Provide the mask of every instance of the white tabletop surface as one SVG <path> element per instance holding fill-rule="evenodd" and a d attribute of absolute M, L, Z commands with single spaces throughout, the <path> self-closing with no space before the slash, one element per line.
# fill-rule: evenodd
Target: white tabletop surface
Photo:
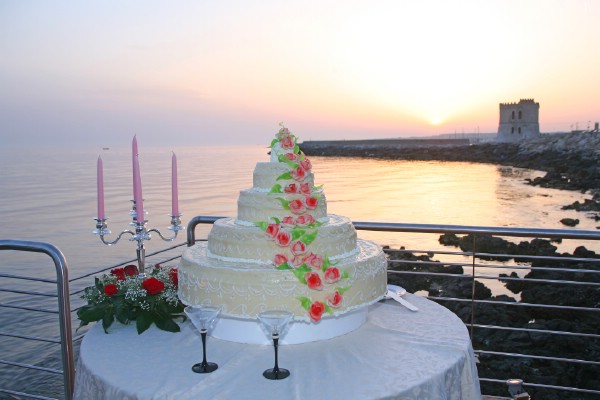
<path fill-rule="evenodd" d="M 291 370 L 291 377 L 277 382 L 264 379 L 262 372 L 274 365 L 273 346 L 241 344 L 208 337 L 207 343 L 207 359 L 220 365 L 214 373 L 197 375 L 190 368 L 202 360 L 201 336 L 189 321 L 182 324 L 181 333 L 168 333 L 152 327 L 141 335 L 137 334 L 134 324 L 127 326 L 115 323 L 106 335 L 99 323 L 86 334 L 82 343 L 76 369 L 75 400 L 112 399 L 336 399 L 358 399 L 481 400 L 474 356 L 466 327 L 455 315 L 445 308 L 424 298 L 408 294 L 404 297 L 419 307 L 419 312 L 412 312 L 391 300 L 370 306 L 367 322 L 357 330 L 343 336 L 319 342 L 279 346 L 279 366 Z"/>

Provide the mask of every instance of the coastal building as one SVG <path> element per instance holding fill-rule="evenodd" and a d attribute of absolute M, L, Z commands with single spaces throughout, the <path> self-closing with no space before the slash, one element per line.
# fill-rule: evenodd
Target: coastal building
<path fill-rule="evenodd" d="M 499 126 L 497 136 L 497 142 L 518 142 L 540 136 L 539 121 L 539 104 L 532 99 L 522 99 L 517 103 L 500 103 L 499 107 L 500 109 Z"/>

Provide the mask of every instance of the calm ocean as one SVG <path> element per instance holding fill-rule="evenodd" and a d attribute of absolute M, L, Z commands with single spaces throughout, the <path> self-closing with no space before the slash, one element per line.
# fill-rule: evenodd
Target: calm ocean
<path fill-rule="evenodd" d="M 580 212 L 560 210 L 562 206 L 587 197 L 581 193 L 534 187 L 526 184 L 525 179 L 543 175 L 543 172 L 482 164 L 438 162 L 386 161 L 363 159 L 312 157 L 316 185 L 324 184 L 329 213 L 344 215 L 355 221 L 396 222 L 541 228 L 565 228 L 559 221 L 565 217 L 581 219 L 577 229 L 596 230 L 596 223 Z M 60 248 L 66 257 L 71 278 L 135 257 L 135 245 L 126 236 L 116 245 L 106 246 L 94 235 L 96 207 L 96 159 L 101 154 L 104 165 L 106 212 L 113 235 L 128 228 L 132 181 L 130 148 L 100 150 L 88 149 L 76 151 L 63 149 L 9 151 L 0 148 L 0 239 L 19 239 L 48 242 Z M 257 146 L 227 147 L 146 148 L 140 143 L 140 166 L 148 225 L 165 231 L 169 223 L 171 150 L 176 152 L 178 159 L 180 209 L 184 225 L 194 215 L 236 216 L 238 191 L 252 186 L 252 171 L 257 161 L 268 161 L 267 148 Z M 43 277 L 54 277 L 54 266 L 47 256 L 4 251 L 1 255 L 2 272 L 34 274 Z M 7 339 L 0 339 L 1 359 L 33 361 L 45 366 L 57 362 L 56 353 L 37 344 L 24 346 Z M 15 326 L 26 326 L 32 336 L 43 336 L 53 329 L 44 315 L 34 320 L 18 311 L 2 312 L 1 331 L 10 331 Z M 436 238 L 427 243 L 422 237 L 408 235 L 398 236 L 360 231 L 359 236 L 397 247 L 439 249 Z M 13 382 L 22 382 L 24 386 L 36 385 L 29 372 L 8 372 L 8 368 L 0 365 L 0 388 L 10 387 L 17 391 Z M 170 246 L 154 235 L 146 244 L 148 252 Z M 0 304 L 12 304 L 23 302 L 17 295 L 0 291 Z M 93 283 L 92 277 L 72 283 L 73 290 Z M 197 232 L 197 238 L 204 237 L 210 227 L 200 226 Z M 0 282 L 2 288 L 17 287 L 20 282 Z M 176 243 L 183 243 L 186 237 L 183 233 Z M 51 292 L 54 288 L 45 286 L 42 290 Z M 566 247 L 562 251 L 572 252 L 574 248 Z M 34 378 L 44 382 L 49 378 Z"/>

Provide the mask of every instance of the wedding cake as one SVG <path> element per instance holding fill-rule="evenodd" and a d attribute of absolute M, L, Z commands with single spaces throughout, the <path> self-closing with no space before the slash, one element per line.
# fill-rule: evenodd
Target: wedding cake
<path fill-rule="evenodd" d="M 250 343 L 270 343 L 257 323 L 257 313 L 268 310 L 286 310 L 294 313 L 294 321 L 283 339 L 284 343 L 298 343 L 327 339 L 347 333 L 357 328 L 366 320 L 367 306 L 381 299 L 386 292 L 387 278 L 387 263 L 384 253 L 375 243 L 357 238 L 356 231 L 348 218 L 327 213 L 327 204 L 323 188 L 315 185 L 311 162 L 299 149 L 296 137 L 282 126 L 271 144 L 270 162 L 257 162 L 253 176 L 253 188 L 240 190 L 237 218 L 223 218 L 215 222 L 208 236 L 208 241 L 198 243 L 184 251 L 179 269 L 179 298 L 186 305 L 215 305 L 221 307 L 221 313 L 211 335 L 227 340 Z"/>

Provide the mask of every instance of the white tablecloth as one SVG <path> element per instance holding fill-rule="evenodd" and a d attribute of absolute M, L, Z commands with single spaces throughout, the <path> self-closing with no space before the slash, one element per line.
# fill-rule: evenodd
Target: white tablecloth
<path fill-rule="evenodd" d="M 125 326 L 115 323 L 106 335 L 99 323 L 88 332 L 82 342 L 76 370 L 75 400 L 107 399 L 237 399 L 385 399 L 480 400 L 481 396 L 473 352 L 466 327 L 454 314 L 434 302 L 410 294 L 405 297 L 421 309 L 417 312 L 412 312 L 391 300 L 371 306 L 366 323 L 359 329 L 341 337 L 319 342 L 280 346 L 279 366 L 291 370 L 291 377 L 278 381 L 270 381 L 261 376 L 264 370 L 274 365 L 273 346 L 241 344 L 207 337 L 207 359 L 220 365 L 217 371 L 209 374 L 192 373 L 191 366 L 202 359 L 201 338 L 189 321 L 183 324 L 181 333 L 168 333 L 153 327 L 139 336 L 134 325 Z"/>

